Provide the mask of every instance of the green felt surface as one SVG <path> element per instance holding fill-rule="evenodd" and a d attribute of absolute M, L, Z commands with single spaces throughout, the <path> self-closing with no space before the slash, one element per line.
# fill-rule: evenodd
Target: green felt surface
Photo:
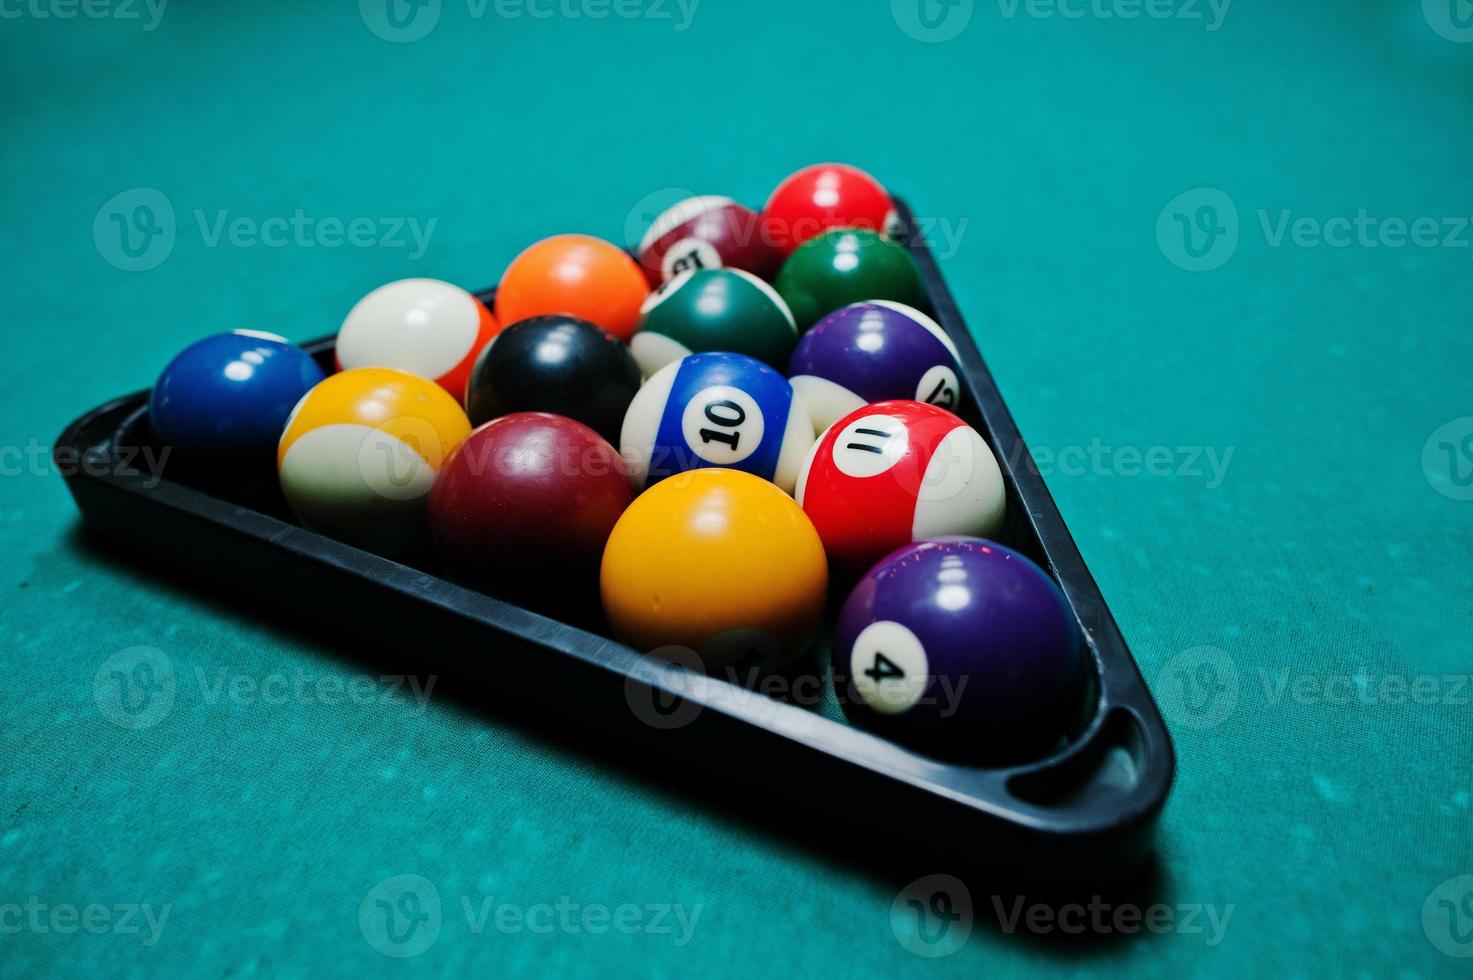
<path fill-rule="evenodd" d="M 687 26 L 673 0 L 638 17 L 539 16 L 445 0 L 435 30 L 411 44 L 377 38 L 353 1 L 221 4 L 173 2 L 151 31 L 141 2 L 99 20 L 58 4 L 0 4 L 0 252 L 7 382 L 0 389 L 0 656 L 8 694 L 0 711 L 0 975 L 409 973 L 532 976 L 1458 975 L 1473 912 L 1444 881 L 1473 872 L 1473 691 L 1461 684 L 1473 661 L 1473 511 L 1442 454 L 1473 427 L 1473 232 L 1436 247 L 1275 234 L 1282 218 L 1435 218 L 1442 237 L 1473 212 L 1473 47 L 1437 3 L 1236 1 L 1214 31 L 1203 20 L 1043 15 L 1050 7 L 979 1 L 957 38 L 925 44 L 907 3 L 700 1 Z M 949 280 L 1026 438 L 1045 452 L 1048 482 L 1174 730 L 1180 775 L 1160 829 L 1157 901 L 1173 910 L 1175 930 L 1085 943 L 1006 933 L 981 915 L 966 944 L 947 958 L 914 957 L 891 931 L 896 888 L 857 847 L 841 861 L 599 766 L 567 747 L 431 698 L 427 706 L 220 690 L 221 679 L 351 678 L 356 668 L 319 641 L 83 549 L 63 481 L 38 454 L 74 415 L 111 395 L 145 386 L 173 351 L 208 331 L 251 326 L 305 338 L 330 331 L 355 298 L 382 281 L 415 273 L 483 286 L 530 240 L 564 230 L 620 238 L 675 187 L 757 201 L 798 164 L 845 159 L 878 173 L 930 220 Z M 670 905 L 698 915 L 692 932 L 473 927 L 462 901 L 528 908 L 562 899 L 581 907 Z M 408 873 L 433 882 L 445 912 L 433 945 L 393 961 L 367 942 L 358 911 L 379 881 Z M 303 217 L 435 222 L 425 249 L 214 239 L 220 216 L 257 221 Z M 113 725 L 94 697 L 94 677 L 117 652 L 140 644 L 163 652 L 178 679 L 173 706 L 150 726 Z M 177 215 L 171 253 L 153 270 L 127 271 L 99 208 L 131 188 L 155 188 Z M 1215 200 L 1196 188 L 1218 188 L 1238 210 L 1236 252 L 1218 268 L 1194 272 L 1176 220 Z M 66 916 L 93 904 L 169 910 L 156 936 L 139 912 L 88 931 Z M 1205 911 L 1180 925 L 1193 905 L 1232 916 L 1216 936 Z M 991 909 L 987 881 L 968 881 L 974 906 Z"/>

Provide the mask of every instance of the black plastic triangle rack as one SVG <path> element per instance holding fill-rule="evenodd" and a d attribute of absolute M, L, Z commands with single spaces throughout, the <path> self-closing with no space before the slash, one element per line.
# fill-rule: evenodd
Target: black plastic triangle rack
<path fill-rule="evenodd" d="M 1133 868 L 1150 852 L 1152 832 L 1174 777 L 1170 738 L 1125 642 L 1052 499 L 907 207 L 900 205 L 909 247 L 919 265 L 935 316 L 959 349 L 964 396 L 959 413 L 982 433 L 998 458 L 1007 487 L 1009 516 L 1000 540 L 1029 556 L 1057 579 L 1087 638 L 1093 675 L 1087 710 L 1070 738 L 1044 759 L 995 768 L 928 757 L 799 704 L 781 702 L 722 680 L 702 680 L 602 636 L 596 614 L 548 614 L 465 588 L 437 575 L 432 563 L 395 563 L 292 524 L 274 487 L 210 487 L 166 468 L 160 481 L 130 463 L 148 438 L 146 390 L 87 411 L 61 434 L 54 452 L 92 538 L 126 561 L 180 571 L 189 586 L 209 580 L 265 618 L 307 624 L 317 635 L 351 641 L 344 649 L 397 673 L 437 676 L 441 689 L 603 756 L 611 764 L 661 778 L 674 789 L 709 788 L 728 806 L 769 814 L 777 827 L 873 841 L 882 827 L 885 845 L 966 864 L 1011 866 L 1067 880 Z M 306 346 L 329 369 L 333 351 L 330 337 Z"/>

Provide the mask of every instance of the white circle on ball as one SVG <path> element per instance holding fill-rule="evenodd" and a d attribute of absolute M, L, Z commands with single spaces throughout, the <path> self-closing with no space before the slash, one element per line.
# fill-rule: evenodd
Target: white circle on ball
<path fill-rule="evenodd" d="M 950 410 L 957 406 L 959 393 L 959 385 L 956 373 L 949 365 L 935 365 L 925 372 L 919 382 L 914 396 L 916 400 Z"/>
<path fill-rule="evenodd" d="M 867 706 L 882 714 L 892 715 L 906 712 L 918 702 L 929 681 L 929 663 L 922 643 L 910 629 L 898 622 L 882 620 L 870 624 L 856 637 L 850 655 L 850 675 L 857 693 Z"/>
<path fill-rule="evenodd" d="M 662 277 L 668 279 L 685 273 L 706 269 L 717 269 L 723 266 L 720 254 L 710 242 L 696 237 L 688 237 L 680 240 L 672 245 L 662 258 Z"/>
<path fill-rule="evenodd" d="M 731 386 L 718 385 L 701 390 L 687 404 L 682 415 L 682 432 L 688 446 L 704 461 L 721 466 L 735 464 L 749 457 L 761 443 L 765 430 L 765 421 L 758 403 L 747 393 Z"/>
<path fill-rule="evenodd" d="M 906 454 L 909 444 L 907 427 L 901 419 L 884 413 L 860 417 L 841 430 L 833 443 L 832 454 L 835 466 L 845 475 L 855 478 L 867 478 L 882 474 L 893 468 Z"/>

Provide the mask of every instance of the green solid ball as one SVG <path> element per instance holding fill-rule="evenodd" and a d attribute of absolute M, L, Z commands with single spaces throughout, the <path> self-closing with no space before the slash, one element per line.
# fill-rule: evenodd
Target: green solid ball
<path fill-rule="evenodd" d="M 646 378 L 662 367 L 692 353 L 721 351 L 748 355 L 784 372 L 799 337 L 795 321 L 785 302 L 771 286 L 748 272 L 729 268 L 689 270 L 666 283 L 646 300 L 630 348 Z"/>
<path fill-rule="evenodd" d="M 810 239 L 794 251 L 782 268 L 775 283 L 777 291 L 787 303 L 801 331 L 805 331 L 829 313 L 855 302 L 887 300 L 926 310 L 929 306 L 917 266 L 905 247 L 873 231 L 841 228 Z"/>

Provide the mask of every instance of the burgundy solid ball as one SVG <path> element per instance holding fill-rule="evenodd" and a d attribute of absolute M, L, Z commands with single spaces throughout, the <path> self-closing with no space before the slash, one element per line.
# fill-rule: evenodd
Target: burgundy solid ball
<path fill-rule="evenodd" d="M 526 411 L 497 418 L 474 430 L 447 458 L 429 494 L 429 522 L 437 554 L 456 578 L 471 582 L 509 581 L 527 572 L 595 569 L 613 526 L 633 497 L 628 471 L 612 446 L 586 425 L 558 415 Z"/>

